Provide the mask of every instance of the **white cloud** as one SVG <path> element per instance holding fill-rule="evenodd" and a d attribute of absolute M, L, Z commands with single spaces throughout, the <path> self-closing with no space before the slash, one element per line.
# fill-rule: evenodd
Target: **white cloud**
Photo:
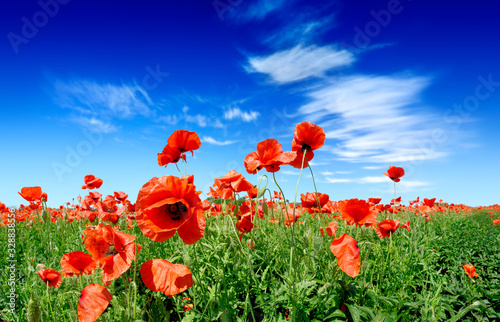
<path fill-rule="evenodd" d="M 210 127 L 221 128 L 224 126 L 223 125 L 218 119 L 214 119 L 211 117 L 199 114 L 193 115 L 189 115 L 185 114 L 184 117 L 185 121 L 190 123 L 194 123 L 201 127 L 205 127 L 209 126 Z"/>
<path fill-rule="evenodd" d="M 223 146 L 233 144 L 239 141 L 218 141 L 212 138 L 212 137 L 205 136 L 203 137 L 202 138 L 202 142 L 204 142 L 210 144 Z"/>
<path fill-rule="evenodd" d="M 82 116 L 78 117 L 74 117 L 70 119 L 70 120 L 92 132 L 100 132 L 106 134 L 115 132 L 119 129 L 113 125 L 112 124 L 98 119 L 94 117 L 90 117 L 90 118 Z"/>
<path fill-rule="evenodd" d="M 102 118 L 107 118 L 130 119 L 137 115 L 148 116 L 152 113 L 150 108 L 153 104 L 146 91 L 141 87 L 137 85 L 128 85 L 100 84 L 93 81 L 80 80 L 71 82 L 55 81 L 54 86 L 56 97 L 55 99 L 61 106 L 73 109 L 81 114 L 86 115 L 98 116 Z"/>
<path fill-rule="evenodd" d="M 432 139 L 434 130 L 439 128 L 438 117 L 428 112 L 422 107 L 418 107 L 420 93 L 429 83 L 428 79 L 411 75 L 387 76 L 355 75 L 324 81 L 320 87 L 311 90 L 306 94 L 311 98 L 311 102 L 300 107 L 299 111 L 308 116 L 310 121 L 319 123 L 325 130 L 327 139 L 334 139 L 339 142 L 336 146 L 329 149 L 342 160 L 353 162 L 371 162 L 375 163 L 404 162 L 438 158 L 447 155 L 443 148 L 439 150 L 429 143 Z"/>
<path fill-rule="evenodd" d="M 356 182 L 361 183 L 386 183 L 391 182 L 391 179 L 386 176 L 368 176 L 356 180 Z"/>
<path fill-rule="evenodd" d="M 249 122 L 255 120 L 261 114 L 258 112 L 254 111 L 246 112 L 242 111 L 238 108 L 230 108 L 224 112 L 224 119 L 229 120 L 236 119 L 240 119 L 244 121 L 245 122 Z"/>
<path fill-rule="evenodd" d="M 281 170 L 280 173 L 288 175 L 294 175 L 298 176 L 300 173 L 296 171 L 285 170 Z"/>
<path fill-rule="evenodd" d="M 343 183 L 352 182 L 352 179 L 340 178 L 331 178 L 327 177 L 325 178 L 326 182 L 331 183 Z"/>
<path fill-rule="evenodd" d="M 318 172 L 321 174 L 325 176 L 329 176 L 334 175 L 334 173 L 329 171 L 321 171 L 323 172 Z"/>
<path fill-rule="evenodd" d="M 323 77 L 328 70 L 345 66 L 348 66 L 354 62 L 354 57 L 352 53 L 346 50 L 327 46 L 319 47 L 313 45 L 305 47 L 299 44 L 293 48 L 277 52 L 268 56 L 249 58 L 249 65 L 245 69 L 249 72 L 268 74 L 274 82 L 281 84 L 302 80 L 311 77 Z"/>
<path fill-rule="evenodd" d="M 242 19 L 245 21 L 249 20 L 258 19 L 258 20 L 262 19 L 269 14 L 279 9 L 285 2 L 285 0 L 259 0 L 249 7 L 244 13 L 237 16 L 237 18 Z"/>
<path fill-rule="evenodd" d="M 385 167 L 379 166 L 365 166 L 363 167 L 362 168 L 362 169 L 369 170 L 381 170 Z"/>

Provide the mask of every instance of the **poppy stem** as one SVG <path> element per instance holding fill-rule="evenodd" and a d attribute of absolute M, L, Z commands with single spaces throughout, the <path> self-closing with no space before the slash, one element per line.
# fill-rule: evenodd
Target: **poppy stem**
<path fill-rule="evenodd" d="M 279 189 L 283 198 L 285 207 L 285 210 L 287 217 L 284 221 L 284 225 L 285 224 L 287 219 L 289 220 L 289 216 L 287 207 L 286 203 L 286 199 L 284 193 L 281 188 L 277 182 L 275 177 L 275 173 L 273 171 L 273 178 L 275 183 Z M 293 246 L 293 233 L 292 234 L 292 248 Z M 279 204 L 279 199 L 278 201 L 278 206 Z M 292 230 L 293 231 L 293 227 Z M 284 214 L 283 215 L 284 217 Z"/>
<path fill-rule="evenodd" d="M 317 205 L 318 208 L 321 213 L 321 205 L 319 199 L 319 197 L 317 189 L 315 182 L 315 181 L 312 169 L 309 163 L 308 162 L 308 167 L 311 173 L 313 183 L 315 190 L 315 194 Z M 305 152 L 304 154 L 304 158 L 306 156 Z M 306 160 L 307 162 L 307 157 Z"/>
<path fill-rule="evenodd" d="M 179 168 L 177 163 L 175 163 L 177 169 L 181 175 L 182 176 L 183 175 L 180 169 Z"/>
<path fill-rule="evenodd" d="M 394 207 L 396 204 L 396 183 L 394 180 Z"/>
<path fill-rule="evenodd" d="M 305 158 L 306 160 L 306 153 L 303 154 L 303 155 L 300 173 L 297 182 L 294 199 L 293 215 L 292 232 L 291 246 L 290 261 L 290 270 L 292 270 L 293 261 L 292 259 L 294 244 L 294 235 L 295 219 L 296 203 L 298 190 L 299 184 L 303 169 Z"/>
<path fill-rule="evenodd" d="M 51 303 L 50 296 L 49 288 L 49 284 L 50 283 L 46 282 L 46 289 L 48 304 L 48 308 L 49 308 L 48 313 L 48 317 L 49 319 L 52 313 Z"/>

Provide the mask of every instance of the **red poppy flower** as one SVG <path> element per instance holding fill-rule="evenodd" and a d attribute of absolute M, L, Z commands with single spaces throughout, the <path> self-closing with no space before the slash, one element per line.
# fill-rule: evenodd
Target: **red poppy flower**
<path fill-rule="evenodd" d="M 256 187 L 254 188 L 250 188 L 252 189 L 247 190 L 248 198 L 251 199 L 256 198 L 258 194 L 258 188 Z"/>
<path fill-rule="evenodd" d="M 466 273 L 469 277 L 470 278 L 477 278 L 478 276 L 477 271 L 476 273 L 476 268 L 471 264 L 465 264 L 467 265 L 462 265 Z"/>
<path fill-rule="evenodd" d="M 46 192 L 42 192 L 40 200 L 43 202 L 47 202 L 48 198 L 48 196 Z"/>
<path fill-rule="evenodd" d="M 269 172 L 276 172 L 280 170 L 280 165 L 287 164 L 295 158 L 296 153 L 292 152 L 283 152 L 282 146 L 276 139 L 267 139 L 257 144 L 257 151 L 252 152 L 245 157 L 244 164 L 248 173 L 255 174 L 264 167 Z"/>
<path fill-rule="evenodd" d="M 194 175 L 183 175 L 182 174 L 181 179 L 186 180 L 189 182 L 187 183 L 193 184 L 194 182 Z"/>
<path fill-rule="evenodd" d="M 408 233 L 410 230 L 410 221 L 407 221 L 407 223 L 401 225 L 401 227 L 407 229 Z"/>
<path fill-rule="evenodd" d="M 180 153 L 190 152 L 194 155 L 193 151 L 198 149 L 201 145 L 201 142 L 198 136 L 195 132 L 184 130 L 177 130 L 170 136 L 167 142 L 167 145 L 178 148 L 182 152 Z"/>
<path fill-rule="evenodd" d="M 124 233 L 117 230 L 109 225 L 103 225 L 101 222 L 97 227 L 93 227 L 85 230 L 85 237 L 84 241 L 86 250 L 91 254 L 93 259 L 98 262 L 102 270 L 102 277 L 103 283 L 116 279 L 128 270 L 136 256 L 136 252 L 140 252 L 141 245 L 133 243 L 135 236 Z"/>
<path fill-rule="evenodd" d="M 86 175 L 84 178 L 84 183 L 85 183 L 82 187 L 82 189 L 96 189 L 100 188 L 103 182 L 103 180 L 95 177 L 94 175 Z"/>
<path fill-rule="evenodd" d="M 348 224 L 355 224 L 358 226 L 376 224 L 377 210 L 372 209 L 370 204 L 364 200 L 352 199 L 337 202 L 343 219 L 346 220 Z"/>
<path fill-rule="evenodd" d="M 382 199 L 383 198 L 370 198 L 369 197 L 368 202 L 372 203 L 376 205 L 377 204 L 379 204 Z"/>
<path fill-rule="evenodd" d="M 394 166 L 390 166 L 390 167 L 387 172 L 383 172 L 383 174 L 387 176 L 392 180 L 396 182 L 400 182 L 400 179 L 405 173 L 403 168 Z"/>
<path fill-rule="evenodd" d="M 323 129 L 319 126 L 315 124 L 310 123 L 309 121 L 305 121 L 296 125 L 294 133 L 294 139 L 292 142 L 292 151 L 296 152 L 296 156 L 290 165 L 296 168 L 301 168 L 303 157 L 306 152 L 306 160 L 304 160 L 303 166 L 306 167 L 308 166 L 308 161 L 312 160 L 314 156 L 313 150 L 315 150 L 323 146 L 325 141 L 325 134 Z"/>
<path fill-rule="evenodd" d="M 356 240 L 347 234 L 343 234 L 340 238 L 333 240 L 330 246 L 330 248 L 333 254 L 337 259 L 337 263 L 341 270 L 351 277 L 355 277 L 359 274 L 360 266 L 360 255 L 359 248 L 357 244 Z"/>
<path fill-rule="evenodd" d="M 38 201 L 41 199 L 42 195 L 42 191 L 41 187 L 37 186 L 33 187 L 23 187 L 20 192 L 18 192 L 24 199 L 30 202 Z"/>
<path fill-rule="evenodd" d="M 241 240 L 244 233 L 249 233 L 255 226 L 252 221 L 252 212 L 251 208 L 243 211 L 247 211 L 247 215 L 243 216 L 237 221 L 236 226 L 237 229 L 240 234 L 239 239 Z M 249 208 L 249 207 L 245 205 L 241 205 L 240 210 L 243 206 L 245 208 Z"/>
<path fill-rule="evenodd" d="M 57 271 L 53 269 L 47 268 L 49 269 L 42 269 L 38 271 L 38 274 L 42 280 L 50 286 L 50 287 L 57 288 L 62 284 L 62 278 L 61 274 Z"/>
<path fill-rule="evenodd" d="M 318 193 L 318 197 L 316 200 L 316 193 L 308 193 L 304 194 L 301 194 L 301 204 L 303 208 L 307 210 L 311 214 L 315 212 L 321 212 L 321 208 L 325 205 L 326 205 L 329 200 L 329 195 L 327 194 Z M 320 205 L 320 209 L 318 209 L 318 200 Z"/>
<path fill-rule="evenodd" d="M 141 267 L 140 270 L 141 277 L 146 287 L 155 292 L 159 291 L 170 297 L 186 290 L 193 285 L 192 274 L 186 266 L 181 264 L 172 264 L 172 263 L 162 259 L 154 259 L 145 262 Z"/>
<path fill-rule="evenodd" d="M 76 251 L 63 255 L 60 262 L 62 268 L 61 272 L 64 277 L 71 276 L 75 275 L 80 276 L 84 274 L 90 274 L 96 267 L 96 263 L 89 254 L 87 254 L 81 251 Z"/>
<path fill-rule="evenodd" d="M 376 234 L 381 238 L 385 238 L 389 237 L 392 233 L 396 231 L 400 224 L 401 223 L 397 220 L 387 219 L 382 221 L 377 225 Z"/>
<path fill-rule="evenodd" d="M 334 221 L 333 221 L 329 223 L 329 224 L 325 229 L 328 236 L 333 237 L 334 237 L 337 231 L 338 227 L 338 222 Z"/>
<path fill-rule="evenodd" d="M 118 200 L 122 202 L 128 198 L 128 194 L 125 193 L 121 191 L 116 192 L 116 190 L 114 193 L 114 197 Z"/>
<path fill-rule="evenodd" d="M 246 191 L 252 189 L 253 185 L 246 180 L 241 174 L 231 169 L 224 177 L 219 177 L 214 179 L 214 187 L 218 188 L 211 193 L 214 198 L 233 199 L 235 193 Z"/>
<path fill-rule="evenodd" d="M 493 225 L 499 225 L 500 224 L 500 220 L 493 220 Z"/>
<path fill-rule="evenodd" d="M 170 163 L 177 163 L 181 158 L 186 162 L 186 157 L 184 153 L 190 152 L 194 155 L 193 151 L 197 149 L 201 146 L 201 142 L 198 136 L 195 132 L 184 130 L 177 130 L 170 136 L 168 140 L 166 145 L 161 153 L 158 153 L 158 164 L 161 166 L 167 165 Z"/>
<path fill-rule="evenodd" d="M 105 310 L 108 306 L 112 298 L 112 296 L 107 289 L 103 286 L 98 284 L 92 283 L 83 289 L 80 296 L 78 306 L 78 314 L 79 322 L 92 322 L 96 321 L 99 317 Z"/>
<path fill-rule="evenodd" d="M 183 154 L 182 154 L 180 149 L 166 145 L 163 149 L 161 153 L 158 153 L 158 162 L 159 166 L 166 166 L 170 163 L 176 163 L 182 158 L 185 162 L 187 157 Z"/>
<path fill-rule="evenodd" d="M 164 241 L 174 236 L 177 230 L 181 239 L 187 244 L 192 244 L 197 241 L 203 236 L 205 228 L 205 220 L 201 202 L 195 186 L 187 181 L 173 176 L 163 176 L 159 178 L 154 177 L 141 188 L 138 195 L 136 205 L 136 220 L 144 235 L 155 241 Z"/>

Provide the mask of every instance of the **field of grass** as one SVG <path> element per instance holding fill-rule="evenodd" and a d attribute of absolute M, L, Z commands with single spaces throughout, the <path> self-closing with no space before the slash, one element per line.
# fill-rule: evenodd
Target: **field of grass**
<path fill-rule="evenodd" d="M 108 287 L 113 299 L 98 321 L 282 321 L 286 320 L 307 321 L 500 321 L 500 225 L 493 225 L 489 210 L 445 206 L 430 213 L 430 222 L 411 208 L 402 207 L 397 214 L 380 212 L 376 221 L 391 218 L 410 223 L 410 231 L 401 227 L 388 238 L 380 239 L 373 228 L 348 225 L 334 214 L 313 215 L 304 212 L 295 226 L 293 262 L 290 266 L 291 227 L 269 221 L 271 213 L 266 213 L 263 219 L 257 216 L 254 220 L 255 227 L 240 240 L 236 225 L 237 217 L 230 215 L 206 216 L 205 236 L 192 245 L 185 245 L 177 235 L 164 242 L 155 242 L 144 236 L 137 225 L 127 223 L 123 215 L 117 223 L 121 231 L 134 235 L 142 248 L 137 257 L 137 262 L 119 278 L 112 281 Z M 38 275 L 38 264 L 57 270 L 61 269 L 60 260 L 64 254 L 78 250 L 86 252 L 82 237 L 89 220 L 48 220 L 49 214 L 37 212 L 30 219 L 16 223 L 16 280 L 17 308 L 14 316 L 7 311 L 9 264 L 5 255 L 0 260 L 2 269 L 0 303 L 2 310 L 0 321 L 27 321 L 26 310 L 31 297 L 39 305 L 42 321 L 78 321 L 78 302 L 81 290 L 90 283 L 102 284 L 99 268 L 91 275 L 66 277 L 59 288 L 48 288 Z M 192 273 L 194 286 L 170 298 L 159 292 L 153 292 L 146 287 L 139 276 L 139 266 L 152 258 L 163 258 L 173 263 L 186 265 Z M 337 238 L 345 232 L 357 240 L 361 256 L 361 268 L 358 276 L 351 278 L 341 271 L 329 247 L 333 237 L 320 235 L 320 227 L 325 227 L 332 221 L 338 221 Z M 469 278 L 462 267 L 465 263 L 475 265 L 478 278 Z M 7 226 L 0 229 L 0 249 L 7 249 Z M 34 220 L 34 216 L 45 217 L 45 222 Z M 492 211 L 495 219 L 500 213 Z"/>
<path fill-rule="evenodd" d="M 406 207 L 396 195 L 396 184 L 404 174 L 404 168 L 392 166 L 384 174 L 394 182 L 394 199 L 383 205 L 380 198 L 332 201 L 328 195 L 315 192 L 300 194 L 300 203 L 286 201 L 274 175 L 284 164 L 301 169 L 297 189 L 303 169 L 308 167 L 314 184 L 313 172 L 308 162 L 325 141 L 325 133 L 321 127 L 306 121 L 296 125 L 291 151 L 283 152 L 282 145 L 274 138 L 257 143 L 257 150 L 248 154 L 244 161 L 247 172 L 254 175 L 265 169 L 257 186 L 247 181 L 242 174 L 231 170 L 223 177 L 216 178 L 207 200 L 201 201 L 192 176 L 186 174 L 185 153 L 198 149 L 202 143 L 196 133 L 184 130 L 175 131 L 158 157 L 159 166 L 171 164 L 184 160 L 184 175 L 152 178 L 140 189 L 134 205 L 122 191 L 104 197 L 93 189 L 99 189 L 104 181 L 92 175 L 85 176 L 83 188 L 91 191 L 76 204 L 68 203 L 58 209 L 46 208 L 47 194 L 39 187 L 23 187 L 20 194 L 30 205 L 9 209 L 0 202 L 0 247 L 3 251 L 0 260 L 0 321 L 121 321 L 487 321 L 500 321 L 500 219 L 500 205 L 474 208 L 427 199 L 410 201 Z M 270 174 L 281 192 L 271 192 L 263 181 Z"/>

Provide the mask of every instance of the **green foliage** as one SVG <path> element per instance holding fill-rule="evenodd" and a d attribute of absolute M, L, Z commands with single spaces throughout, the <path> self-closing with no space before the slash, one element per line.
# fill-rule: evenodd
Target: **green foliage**
<path fill-rule="evenodd" d="M 303 215 L 295 228 L 295 246 L 291 270 L 290 265 L 291 228 L 280 224 L 268 222 L 272 215 L 271 209 L 264 207 L 266 219 L 256 218 L 253 223 L 257 226 L 240 241 L 239 234 L 235 228 L 236 218 L 231 216 L 208 217 L 204 238 L 192 245 L 185 245 L 177 235 L 163 243 L 154 242 L 145 237 L 137 227 L 129 231 L 123 218 L 119 223 L 121 230 L 137 236 L 136 240 L 142 247 L 135 270 L 133 265 L 122 277 L 112 281 L 108 288 L 113 297 L 109 307 L 100 317 L 99 321 L 283 321 L 287 318 L 293 321 L 500 321 L 500 226 L 493 226 L 487 212 L 476 211 L 475 215 L 436 213 L 430 222 L 412 213 L 380 214 L 378 221 L 388 218 L 398 218 L 402 221 L 410 220 L 410 231 L 400 227 L 390 238 L 380 239 L 372 228 L 348 226 L 339 220 L 318 216 Z M 77 310 L 80 291 L 90 283 L 101 283 L 99 272 L 86 276 L 65 278 L 60 288 L 47 290 L 37 273 L 37 263 L 60 271 L 60 259 L 66 253 L 78 250 L 85 251 L 81 236 L 88 222 L 66 222 L 59 220 L 55 223 L 50 222 L 18 223 L 16 238 L 17 261 L 16 272 L 17 316 L 12 316 L 7 312 L 6 295 L 9 291 L 6 255 L 1 258 L 0 296 L 1 320 L 14 321 L 28 321 L 27 308 L 31 307 L 29 316 L 41 315 L 41 321 L 78 321 Z M 139 272 L 140 264 L 154 258 L 160 258 L 188 266 L 193 275 L 194 285 L 185 292 L 170 298 L 161 293 L 149 291 L 142 282 Z M 357 240 L 361 255 L 361 272 L 356 278 L 350 278 L 340 270 L 329 248 L 332 238 L 320 236 L 319 227 L 326 227 L 331 220 L 339 221 L 337 237 L 346 232 Z M 471 280 L 464 272 L 462 264 L 474 264 L 480 277 Z M 6 249 L 7 231 L 0 228 L 0 248 Z M 192 303 L 192 309 L 184 311 L 183 306 Z M 35 310 L 37 302 L 40 314 Z"/>

